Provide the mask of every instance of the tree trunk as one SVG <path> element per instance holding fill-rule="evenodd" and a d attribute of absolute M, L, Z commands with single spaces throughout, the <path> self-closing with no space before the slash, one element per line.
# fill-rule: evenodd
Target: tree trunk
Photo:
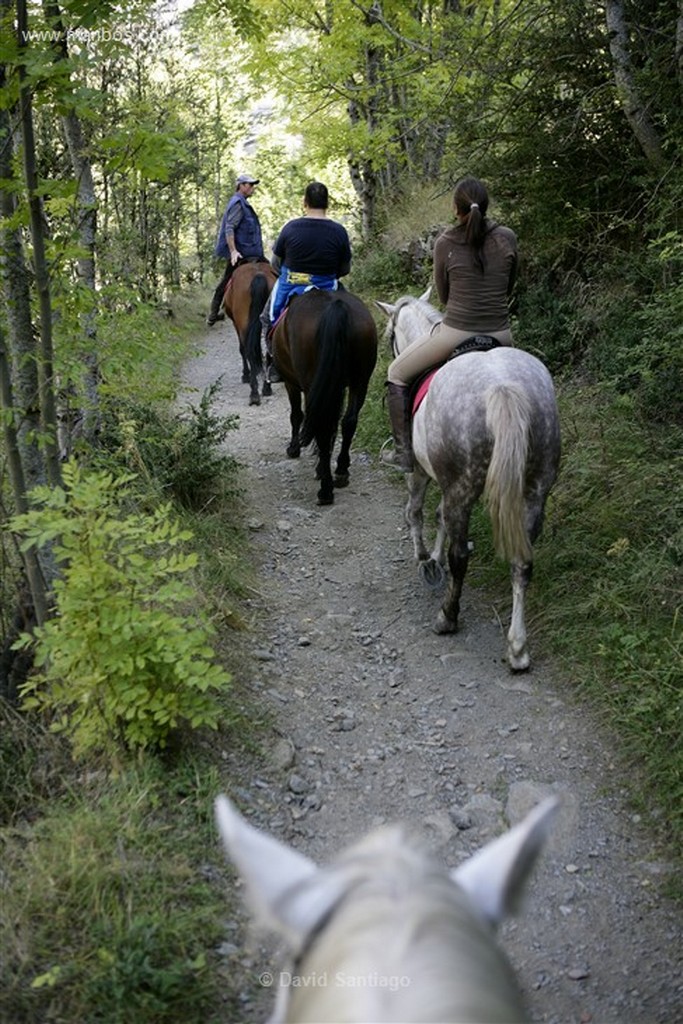
<path fill-rule="evenodd" d="M 41 419 L 43 429 L 47 477 L 50 484 L 57 486 L 61 480 L 60 466 L 57 448 L 57 421 L 53 369 L 52 315 L 48 269 L 45 252 L 42 206 L 38 192 L 31 96 L 26 81 L 26 68 L 22 62 L 19 67 L 21 122 L 24 168 L 29 203 L 31 234 L 33 246 L 35 280 L 39 298 L 40 318 L 40 356 L 38 360 L 38 373 Z M 25 50 L 28 37 L 26 0 L 17 0 L 18 41 L 20 54 Z"/>
<path fill-rule="evenodd" d="M 62 115 L 62 125 L 78 190 L 79 225 L 79 242 L 84 254 L 77 259 L 77 272 L 80 280 L 91 293 L 93 297 L 92 309 L 83 316 L 83 329 L 88 343 L 83 378 L 85 405 L 78 415 L 83 436 L 92 444 L 99 429 L 99 375 L 97 357 L 97 327 L 95 301 L 96 291 L 96 265 L 95 256 L 97 221 L 97 202 L 92 170 L 80 119 L 72 103 Z M 44 8 L 48 24 L 56 34 L 53 48 L 59 61 L 68 60 L 67 39 L 59 6 L 51 0 L 44 0 Z M 70 453 L 74 425 L 70 417 L 64 421 L 68 429 L 60 442 L 60 451 L 63 457 Z"/>
<path fill-rule="evenodd" d="M 675 55 L 676 61 L 677 75 L 679 87 L 683 90 L 683 0 L 679 0 L 679 10 L 676 29 Z"/>
<path fill-rule="evenodd" d="M 349 158 L 349 172 L 352 183 L 361 203 L 361 235 L 364 240 L 369 239 L 374 232 L 375 222 L 376 175 L 369 162 L 357 162 Z"/>
<path fill-rule="evenodd" d="M 13 403 L 10 373 L 10 365 L 6 350 L 4 333 L 0 327 L 0 407 L 3 413 L 3 424 L 4 442 L 16 511 L 21 515 L 29 510 L 26 495 L 26 486 L 18 440 L 18 436 L 14 421 L 15 413 Z M 30 590 L 35 617 L 39 626 L 44 623 L 48 614 L 47 588 L 36 550 L 32 548 L 22 554 L 23 563 Z"/>
<path fill-rule="evenodd" d="M 664 157 L 661 139 L 650 117 L 637 88 L 630 55 L 629 38 L 622 0 L 607 0 L 605 7 L 610 49 L 618 95 L 626 118 L 648 162 L 656 167 L 664 163 Z"/>
<path fill-rule="evenodd" d="M 19 228 L 15 226 L 16 200 L 13 191 L 3 187 L 0 191 L 0 214 L 3 223 L 0 229 L 0 262 L 9 340 L 8 371 L 11 375 L 17 421 L 17 442 L 27 490 L 46 481 L 45 463 L 36 440 L 40 435 L 40 412 L 36 346 L 31 318 L 29 270 L 27 266 Z M 10 123 L 10 111 L 0 106 L 0 181 L 11 181 L 13 177 L 14 147 Z M 0 13 L 8 10 L 12 0 L 0 0 Z M 0 90 L 5 87 L 5 70 L 3 66 L 0 70 Z"/>

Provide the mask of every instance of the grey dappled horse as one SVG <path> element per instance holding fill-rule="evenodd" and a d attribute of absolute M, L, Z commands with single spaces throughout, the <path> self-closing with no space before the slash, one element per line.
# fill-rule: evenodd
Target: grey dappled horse
<path fill-rule="evenodd" d="M 294 959 L 287 970 L 261 975 L 273 983 L 278 996 L 270 1023 L 372 1024 L 459 1024 L 528 1022 L 514 975 L 494 936 L 494 927 L 517 906 L 524 884 L 545 841 L 559 802 L 554 796 L 542 802 L 523 821 L 450 872 L 410 842 L 399 827 L 384 827 L 351 848 L 329 866 L 321 869 L 308 858 L 248 824 L 225 796 L 216 800 L 217 821 L 227 851 L 243 879 L 256 910 L 287 939 Z"/>
<path fill-rule="evenodd" d="M 551 376 L 541 361 L 522 349 L 502 346 L 485 352 L 467 351 L 440 367 L 413 419 L 412 436 L 416 469 L 407 476 L 409 495 L 406 511 L 416 558 L 427 581 L 436 582 L 442 576 L 448 547 L 449 587 L 433 628 L 440 634 L 457 631 L 460 597 L 469 559 L 468 526 L 474 504 L 483 493 L 491 517 L 495 552 L 511 564 L 513 606 L 507 641 L 507 658 L 512 671 L 526 670 L 530 662 L 524 612 L 525 591 L 532 575 L 533 545 L 541 530 L 545 502 L 557 475 L 560 455 L 560 432 L 557 405 Z M 389 318 L 388 332 L 395 355 L 432 330 L 442 316 L 427 300 L 429 290 L 419 298 L 404 296 L 396 304 L 376 303 Z M 430 478 L 441 488 L 437 536 L 431 554 L 423 540 L 423 501 Z"/>

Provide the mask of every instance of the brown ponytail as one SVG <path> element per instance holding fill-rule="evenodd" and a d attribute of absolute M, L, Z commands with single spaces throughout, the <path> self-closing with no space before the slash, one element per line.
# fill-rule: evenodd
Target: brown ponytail
<path fill-rule="evenodd" d="M 472 250 L 474 260 L 483 273 L 485 268 L 483 249 L 485 239 L 487 232 L 486 215 L 489 203 L 489 198 L 487 190 L 483 183 L 474 177 L 465 177 L 456 184 L 454 195 L 454 206 L 457 213 L 462 216 L 468 215 L 465 225 L 465 241 Z"/>

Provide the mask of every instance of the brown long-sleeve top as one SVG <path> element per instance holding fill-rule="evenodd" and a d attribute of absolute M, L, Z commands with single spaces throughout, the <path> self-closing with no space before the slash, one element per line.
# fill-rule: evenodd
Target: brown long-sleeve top
<path fill-rule="evenodd" d="M 465 241 L 465 228 L 461 224 L 450 228 L 437 238 L 434 251 L 434 283 L 440 299 L 445 308 L 444 323 L 448 326 L 481 334 L 493 331 L 501 331 L 509 328 L 508 300 L 514 284 L 517 270 L 517 240 L 513 230 L 488 221 L 488 230 L 483 249 L 484 273 L 475 262 L 472 251 Z"/>

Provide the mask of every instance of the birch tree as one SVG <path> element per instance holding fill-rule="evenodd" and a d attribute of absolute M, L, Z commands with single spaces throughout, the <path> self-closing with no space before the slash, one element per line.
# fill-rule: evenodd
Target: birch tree
<path fill-rule="evenodd" d="M 606 20 L 609 37 L 609 43 L 618 95 L 625 116 L 648 162 L 657 167 L 661 167 L 665 159 L 660 135 L 654 124 L 642 93 L 636 82 L 629 44 L 629 32 L 622 0 L 606 0 L 605 7 Z"/>

